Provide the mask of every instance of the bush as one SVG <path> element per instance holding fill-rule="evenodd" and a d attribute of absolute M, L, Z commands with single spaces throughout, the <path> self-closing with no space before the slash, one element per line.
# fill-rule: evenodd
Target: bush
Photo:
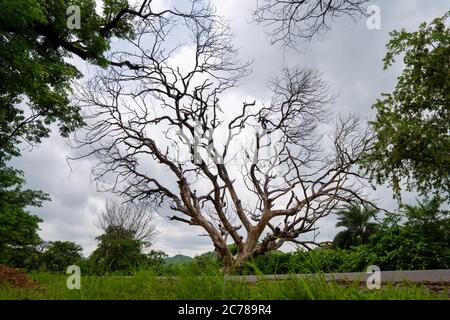
<path fill-rule="evenodd" d="M 42 255 L 41 260 L 41 268 L 42 268 L 51 272 L 66 272 L 68 266 L 76 264 L 83 258 L 81 254 L 82 250 L 81 246 L 75 243 L 67 241 L 56 241 L 54 242 L 50 242 L 47 248 Z"/>
<path fill-rule="evenodd" d="M 371 242 L 366 250 L 370 251 L 376 257 L 374 264 L 378 265 L 382 270 L 394 270 L 431 269 L 448 269 L 450 262 L 450 247 L 448 242 L 446 243 L 441 240 L 433 240 L 423 235 L 423 231 L 415 227 L 403 227 L 397 226 L 384 231 L 371 238 Z"/>
<path fill-rule="evenodd" d="M 39 270 L 41 263 L 41 257 L 42 253 L 37 250 L 35 246 L 26 246 L 22 247 L 15 248 L 9 247 L 5 250 L 6 254 L 5 255 L 6 257 L 3 263 L 9 266 L 16 268 L 25 269 L 26 271 L 30 271 Z"/>

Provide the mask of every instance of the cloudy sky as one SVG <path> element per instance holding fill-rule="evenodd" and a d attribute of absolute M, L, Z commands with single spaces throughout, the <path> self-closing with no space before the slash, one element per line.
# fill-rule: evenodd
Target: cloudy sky
<path fill-rule="evenodd" d="M 256 4 L 256 0 L 214 0 L 219 13 L 230 20 L 236 44 L 240 49 L 242 59 L 253 59 L 253 73 L 243 81 L 241 86 L 224 98 L 225 104 L 233 106 L 241 106 L 243 101 L 257 100 L 268 95 L 266 84 L 267 80 L 277 75 L 282 67 L 305 66 L 318 70 L 340 95 L 332 109 L 344 113 L 357 113 L 368 119 L 374 116 L 371 106 L 381 93 L 391 91 L 395 84 L 396 77 L 400 74 L 402 66 L 400 62 L 388 70 L 383 72 L 382 63 L 389 32 L 395 29 L 415 30 L 421 21 L 430 21 L 435 17 L 443 15 L 448 8 L 448 2 L 444 0 L 422 1 L 418 0 L 374 1 L 372 3 L 379 6 L 381 15 L 381 30 L 369 30 L 364 19 L 356 23 L 344 18 L 338 19 L 332 26 L 332 30 L 319 39 L 297 45 L 299 50 L 283 50 L 276 46 L 271 46 L 265 34 L 269 30 L 251 22 L 251 13 Z M 81 160 L 68 163 L 67 157 L 74 154 L 66 140 L 54 134 L 37 148 L 30 152 L 24 151 L 22 157 L 14 160 L 12 164 L 23 170 L 28 183 L 27 187 L 44 191 L 51 195 L 52 201 L 47 203 L 41 208 L 31 208 L 32 212 L 40 216 L 44 221 L 40 226 L 40 236 L 47 241 L 62 240 L 75 241 L 83 246 L 87 255 L 96 247 L 95 237 L 100 233 L 94 223 L 105 202 L 112 195 L 97 192 L 95 184 L 91 183 L 92 160 Z M 170 255 L 179 253 L 192 256 L 212 249 L 212 243 L 205 237 L 198 237 L 199 231 L 176 222 L 172 222 L 156 214 L 155 221 L 159 232 L 154 245 L 155 249 L 163 250 Z M 320 224 L 320 239 L 331 239 L 336 232 L 334 217 L 329 217 Z M 396 206 L 388 189 L 380 188 L 375 195 L 382 207 L 391 209 Z M 92 68 L 77 60 L 76 64 L 88 78 Z M 165 1 L 164 5 L 176 5 L 180 0 Z M 405 201 L 414 202 L 414 195 L 406 195 Z"/>

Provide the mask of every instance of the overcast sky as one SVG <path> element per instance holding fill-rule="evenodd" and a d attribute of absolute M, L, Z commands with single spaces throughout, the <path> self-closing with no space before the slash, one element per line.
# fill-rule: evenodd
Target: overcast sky
<path fill-rule="evenodd" d="M 442 0 L 427 1 L 421 0 L 372 1 L 381 8 L 381 30 L 368 30 L 365 19 L 355 23 L 343 17 L 337 20 L 332 26 L 332 30 L 319 39 L 299 44 L 300 52 L 293 50 L 283 50 L 276 46 L 271 46 L 265 33 L 268 29 L 251 23 L 251 13 L 257 2 L 253 0 L 216 0 L 214 2 L 220 14 L 230 19 L 237 47 L 241 48 L 242 59 L 253 59 L 253 73 L 242 81 L 242 86 L 223 97 L 224 104 L 232 106 L 241 106 L 243 101 L 251 101 L 268 95 L 266 84 L 267 80 L 277 75 L 283 66 L 304 66 L 317 69 L 340 95 L 333 107 L 333 111 L 345 113 L 357 113 L 366 118 L 374 117 L 371 106 L 381 93 L 392 91 L 396 78 L 400 74 L 402 66 L 398 63 L 385 72 L 381 66 L 389 31 L 396 29 L 416 30 L 421 21 L 430 21 L 435 17 L 443 15 L 448 8 L 448 1 Z M 40 235 L 45 241 L 65 240 L 77 242 L 83 246 L 86 255 L 96 248 L 95 238 L 100 232 L 94 224 L 100 211 L 104 206 L 105 202 L 111 195 L 97 192 L 95 184 L 91 183 L 90 170 L 92 166 L 91 160 L 81 160 L 68 163 L 66 159 L 73 154 L 66 140 L 54 134 L 37 148 L 30 152 L 24 151 L 22 157 L 14 160 L 12 164 L 25 172 L 27 187 L 44 191 L 51 195 L 52 201 L 46 202 L 42 208 L 31 208 L 31 212 L 41 217 L 44 221 L 40 226 Z M 155 221 L 159 232 L 153 249 L 163 250 L 170 255 L 181 253 L 192 256 L 212 249 L 212 245 L 208 237 L 199 237 L 200 231 L 157 215 Z M 320 239 L 332 239 L 336 232 L 334 217 L 329 217 L 320 224 Z M 381 206 L 388 209 L 395 207 L 390 191 L 380 187 L 375 194 Z M 89 77 L 92 69 L 77 59 L 76 65 Z M 414 195 L 406 195 L 405 201 L 414 202 Z M 167 5 L 175 5 L 182 0 L 165 1 Z"/>

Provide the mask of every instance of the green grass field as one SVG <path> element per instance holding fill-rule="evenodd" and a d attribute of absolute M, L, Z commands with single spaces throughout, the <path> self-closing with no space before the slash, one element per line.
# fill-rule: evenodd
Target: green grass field
<path fill-rule="evenodd" d="M 279 281 L 261 280 L 254 284 L 233 281 L 220 275 L 206 275 L 198 276 L 186 274 L 181 276 L 160 278 L 153 275 L 147 271 L 141 271 L 131 277 L 95 276 L 82 276 L 80 290 L 69 290 L 66 286 L 67 276 L 42 273 L 31 274 L 30 277 L 39 283 L 39 287 L 35 289 L 13 289 L 5 285 L 0 287 L 0 299 L 56 299 L 60 300 L 69 299 L 104 299 L 108 300 L 119 299 L 129 300 L 164 299 L 176 300 L 181 299 L 203 300 L 214 299 L 237 299 L 244 300 L 263 299 L 261 300 L 272 299 L 342 300 L 355 299 L 359 300 L 368 299 L 448 299 L 447 294 L 436 294 L 423 286 L 409 285 L 396 286 L 384 284 L 380 290 L 369 290 L 358 283 L 352 283 L 345 286 L 334 283 L 326 283 L 319 274 L 316 278 L 306 279 L 293 278 Z"/>

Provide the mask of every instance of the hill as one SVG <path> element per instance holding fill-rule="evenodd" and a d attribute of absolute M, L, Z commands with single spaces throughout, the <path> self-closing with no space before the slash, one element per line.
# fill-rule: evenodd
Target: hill
<path fill-rule="evenodd" d="M 167 263 L 182 263 L 191 261 L 193 259 L 192 257 L 180 254 L 174 255 L 176 256 L 166 258 L 165 261 Z"/>

